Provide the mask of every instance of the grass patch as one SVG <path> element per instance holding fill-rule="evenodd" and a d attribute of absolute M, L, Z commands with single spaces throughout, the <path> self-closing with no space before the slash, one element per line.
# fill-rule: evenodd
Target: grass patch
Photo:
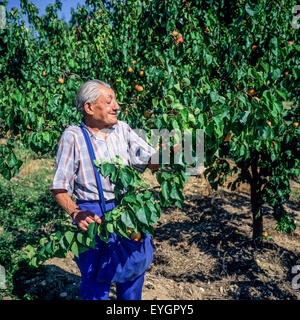
<path fill-rule="evenodd" d="M 0 299 L 4 296 L 10 296 L 14 299 L 25 299 L 14 292 L 14 283 L 18 282 L 16 275 L 20 269 L 24 270 L 23 274 L 32 274 L 31 268 L 28 267 L 24 258 L 24 248 L 29 244 L 34 246 L 38 244 L 41 237 L 49 237 L 50 234 L 59 230 L 64 232 L 71 221 L 66 214 L 57 204 L 51 193 L 50 188 L 52 182 L 55 166 L 55 160 L 47 155 L 41 157 L 29 150 L 26 150 L 20 142 L 16 147 L 15 152 L 17 156 L 23 161 L 19 174 L 9 181 L 0 176 L 0 264 L 5 267 L 6 275 L 6 284 L 7 288 L 0 290 Z"/>

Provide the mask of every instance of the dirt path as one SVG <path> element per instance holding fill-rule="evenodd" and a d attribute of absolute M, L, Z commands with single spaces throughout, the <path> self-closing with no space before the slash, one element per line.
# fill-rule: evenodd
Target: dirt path
<path fill-rule="evenodd" d="M 226 299 L 269 299 L 273 300 L 300 299 L 300 290 L 292 289 L 292 266 L 300 264 L 300 235 L 295 232 L 291 235 L 278 234 L 275 229 L 276 223 L 272 216 L 271 207 L 264 206 L 264 229 L 269 235 L 260 248 L 252 248 L 251 243 L 251 223 L 249 189 L 244 184 L 235 192 L 229 192 L 225 187 L 217 192 L 213 192 L 203 177 L 191 177 L 185 188 L 186 201 L 183 210 L 171 208 L 163 212 L 158 224 L 153 238 L 154 248 L 154 260 L 146 274 L 143 295 L 143 300 L 185 300 L 189 299 L 194 300 L 207 299 L 211 300 Z M 80 273 L 70 252 L 66 259 L 55 259 L 48 260 L 40 273 L 35 275 L 31 281 L 24 286 L 30 290 L 34 289 L 40 299 L 80 299 L 79 294 Z M 285 206 L 300 226 L 300 220 L 299 203 L 291 201 Z M 111 299 L 115 299 L 115 290 L 113 285 L 111 292 Z M 152 177 L 146 175 L 145 179 L 153 182 Z M 292 188 L 299 188 L 300 184 L 294 183 Z"/>

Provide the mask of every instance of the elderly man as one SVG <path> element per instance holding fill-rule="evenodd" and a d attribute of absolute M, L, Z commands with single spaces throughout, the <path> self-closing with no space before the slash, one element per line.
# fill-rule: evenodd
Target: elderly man
<path fill-rule="evenodd" d="M 59 142 L 56 163 L 56 168 L 51 190 L 58 204 L 69 214 L 80 229 L 86 232 L 90 223 L 95 222 L 101 224 L 104 213 L 101 204 L 101 199 L 96 181 L 96 177 L 85 139 L 89 139 L 96 159 L 113 160 L 117 155 L 122 158 L 125 164 L 129 165 L 142 172 L 148 167 L 154 171 L 160 167 L 150 163 L 151 158 L 156 152 L 124 122 L 117 119 L 117 112 L 119 108 L 114 92 L 107 83 L 97 80 L 90 80 L 83 84 L 78 91 L 76 99 L 76 106 L 83 115 L 83 120 L 80 126 L 69 126 L 63 133 Z M 139 243 L 111 234 L 108 243 L 104 243 L 98 237 L 96 247 L 80 254 L 75 260 L 81 272 L 81 280 L 80 291 L 83 300 L 107 300 L 111 283 L 116 281 L 117 296 L 118 300 L 140 300 L 141 298 L 145 272 L 153 258 L 153 251 L 150 235 L 145 234 L 145 240 Z M 116 206 L 114 192 L 114 187 L 107 178 L 100 176 L 106 211 L 113 210 Z M 126 251 L 128 256 L 120 258 L 117 254 Z M 71 199 L 72 194 L 76 199 L 76 203 Z"/>

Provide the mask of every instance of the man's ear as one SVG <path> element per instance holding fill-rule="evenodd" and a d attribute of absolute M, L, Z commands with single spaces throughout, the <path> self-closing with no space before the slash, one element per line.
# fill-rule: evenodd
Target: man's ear
<path fill-rule="evenodd" d="M 84 110 L 86 114 L 91 115 L 93 114 L 93 108 L 91 103 L 90 102 L 86 102 L 84 105 Z"/>

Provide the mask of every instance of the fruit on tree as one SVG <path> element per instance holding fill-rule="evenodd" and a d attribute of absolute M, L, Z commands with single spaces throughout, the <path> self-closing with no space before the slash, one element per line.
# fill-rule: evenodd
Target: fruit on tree
<path fill-rule="evenodd" d="M 176 40 L 176 44 L 181 43 L 183 43 L 183 39 L 182 35 L 179 35 L 177 39 Z"/>
<path fill-rule="evenodd" d="M 288 41 L 288 44 L 291 45 L 294 43 L 292 41 Z"/>
<path fill-rule="evenodd" d="M 271 128 L 271 121 L 267 121 L 267 123 Z"/>
<path fill-rule="evenodd" d="M 296 129 L 299 125 L 299 123 L 298 122 L 294 122 L 293 125 Z"/>
<path fill-rule="evenodd" d="M 138 92 L 142 92 L 143 91 L 143 87 L 139 85 L 135 85 L 135 88 Z"/>
<path fill-rule="evenodd" d="M 132 73 L 133 72 L 133 68 L 131 67 L 129 67 L 128 70 L 129 73 Z"/>
<path fill-rule="evenodd" d="M 172 33 L 172 35 L 176 37 L 176 35 L 177 37 L 179 33 L 178 32 L 178 31 L 174 30 Z"/>
<path fill-rule="evenodd" d="M 255 94 L 255 90 L 253 88 L 248 90 L 248 94 L 252 96 Z"/>
<path fill-rule="evenodd" d="M 258 104 L 260 101 L 260 99 L 256 96 L 252 97 L 256 100 L 257 100 Z"/>
<path fill-rule="evenodd" d="M 64 79 L 63 78 L 59 78 L 58 81 L 61 85 L 62 84 L 64 83 Z"/>
<path fill-rule="evenodd" d="M 135 65 L 137 61 L 135 59 L 134 61 L 133 59 L 132 64 Z"/>
<path fill-rule="evenodd" d="M 144 71 L 142 69 L 139 74 L 142 78 L 144 75 Z"/>
<path fill-rule="evenodd" d="M 44 70 L 42 73 L 42 77 L 43 75 L 45 77 L 47 74 Z"/>
<path fill-rule="evenodd" d="M 252 52 L 253 51 L 257 49 L 257 45 L 252 45 L 251 50 L 252 48 Z"/>
<path fill-rule="evenodd" d="M 209 27 L 207 25 L 204 29 L 205 31 L 209 33 L 210 31 Z"/>

